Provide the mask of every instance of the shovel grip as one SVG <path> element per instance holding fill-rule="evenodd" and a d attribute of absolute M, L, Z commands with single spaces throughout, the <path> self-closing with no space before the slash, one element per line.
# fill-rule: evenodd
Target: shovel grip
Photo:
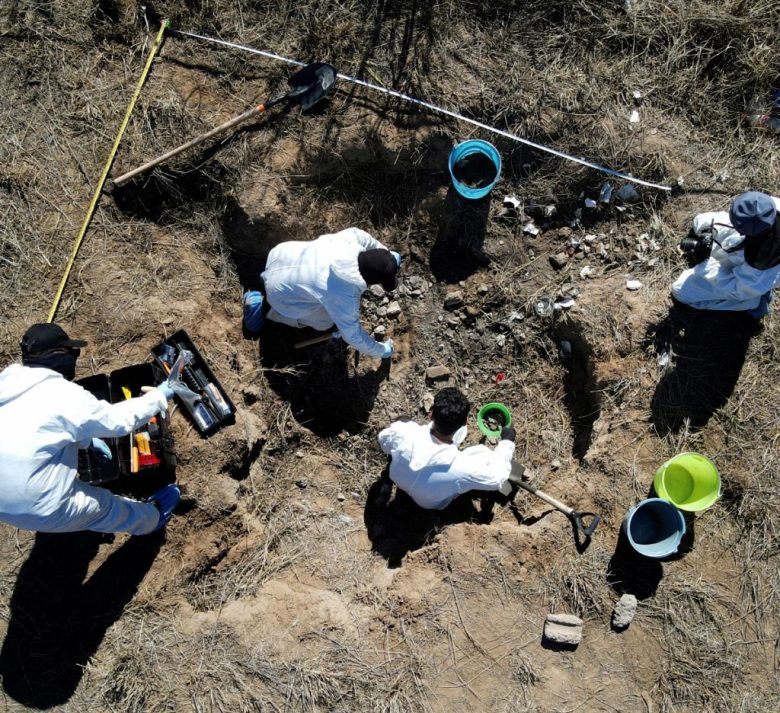
<path fill-rule="evenodd" d="M 602 519 L 599 514 L 587 512 L 573 512 L 572 517 L 578 527 L 586 537 L 590 537 Z M 592 518 L 589 524 L 586 526 L 583 520 L 583 516 L 589 516 Z"/>

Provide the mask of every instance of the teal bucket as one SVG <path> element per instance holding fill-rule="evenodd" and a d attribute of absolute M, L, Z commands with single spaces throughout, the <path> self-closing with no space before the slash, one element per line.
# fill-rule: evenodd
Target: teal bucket
<path fill-rule="evenodd" d="M 488 142 L 483 140 L 468 140 L 454 147 L 450 152 L 448 165 L 453 186 L 459 194 L 468 199 L 478 199 L 488 195 L 498 180 L 501 172 L 501 158 L 496 148 Z M 469 164 L 476 169 L 478 177 L 488 181 L 486 185 L 468 186 L 462 180 L 461 169 L 466 171 Z"/>
<path fill-rule="evenodd" d="M 652 558 L 660 559 L 676 553 L 686 529 L 685 519 L 680 511 L 668 501 L 658 498 L 650 498 L 640 502 L 628 511 L 623 523 L 624 530 L 633 549 L 640 554 Z"/>

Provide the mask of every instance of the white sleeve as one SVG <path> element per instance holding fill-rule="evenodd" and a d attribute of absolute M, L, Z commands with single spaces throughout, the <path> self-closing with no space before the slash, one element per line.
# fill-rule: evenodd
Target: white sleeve
<path fill-rule="evenodd" d="M 395 422 L 388 427 L 382 430 L 378 435 L 378 439 L 380 447 L 385 454 L 390 455 L 398 446 L 402 439 L 402 435 L 399 430 L 400 422 Z"/>
<path fill-rule="evenodd" d="M 167 398 L 156 388 L 141 396 L 113 404 L 98 399 L 80 386 L 73 384 L 73 389 L 69 395 L 68 403 L 63 405 L 62 417 L 77 443 L 84 443 L 95 437 L 112 437 L 126 435 L 147 422 L 153 416 L 167 408 Z"/>
<path fill-rule="evenodd" d="M 695 234 L 701 236 L 703 232 L 707 231 L 713 227 L 715 222 L 728 222 L 728 213 L 716 212 L 704 212 L 696 215 L 693 219 L 692 224 L 692 228 Z"/>
<path fill-rule="evenodd" d="M 335 324 L 343 339 L 357 350 L 376 358 L 381 358 L 385 348 L 382 343 L 377 341 L 364 330 L 360 322 L 360 292 L 349 294 L 337 294 L 335 289 L 330 290 L 324 297 L 322 304 Z"/>
<path fill-rule="evenodd" d="M 355 227 L 347 229 L 351 235 L 361 246 L 364 250 L 375 249 L 387 249 L 381 242 L 377 240 L 367 232 L 361 229 Z"/>
<path fill-rule="evenodd" d="M 465 477 L 461 480 L 463 487 L 462 492 L 469 490 L 484 490 L 488 491 L 497 490 L 508 480 L 511 470 L 511 465 L 515 450 L 515 444 L 508 440 L 501 440 L 493 451 L 485 446 L 479 445 L 464 449 L 458 456 L 459 466 L 463 469 Z"/>
<path fill-rule="evenodd" d="M 732 270 L 730 274 L 724 276 L 719 285 L 719 291 L 722 291 L 724 299 L 736 302 L 741 302 L 760 297 L 774 287 L 780 272 L 780 267 L 760 271 L 744 262 Z"/>

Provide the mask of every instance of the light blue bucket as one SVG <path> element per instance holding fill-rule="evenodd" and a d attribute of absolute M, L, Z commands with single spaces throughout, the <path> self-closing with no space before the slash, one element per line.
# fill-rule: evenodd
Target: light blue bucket
<path fill-rule="evenodd" d="M 685 519 L 680 511 L 668 501 L 657 498 L 650 498 L 640 502 L 629 510 L 623 521 L 623 527 L 631 545 L 636 552 L 651 558 L 662 558 L 676 553 L 686 529 Z"/>
<path fill-rule="evenodd" d="M 489 194 L 499 178 L 501 171 L 501 158 L 496 148 L 488 142 L 483 140 L 468 140 L 455 146 L 450 152 L 448 165 L 452 183 L 459 194 L 468 199 L 479 199 Z M 455 175 L 455 166 L 460 161 L 477 154 L 481 154 L 489 159 L 495 170 L 495 176 L 488 185 L 480 187 L 470 187 L 460 182 Z"/>

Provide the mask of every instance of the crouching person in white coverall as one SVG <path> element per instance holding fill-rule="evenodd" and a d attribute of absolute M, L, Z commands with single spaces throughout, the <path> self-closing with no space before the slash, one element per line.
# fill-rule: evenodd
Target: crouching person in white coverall
<path fill-rule="evenodd" d="M 268 305 L 267 318 L 296 328 L 309 327 L 319 331 L 327 331 L 335 325 L 339 336 L 359 351 L 376 358 L 389 358 L 393 352 L 393 340 L 378 342 L 362 328 L 360 321 L 360 298 L 369 285 L 380 284 L 388 292 L 395 288 L 401 259 L 399 254 L 392 252 L 366 232 L 353 227 L 309 241 L 292 241 L 279 244 L 270 251 L 265 270 L 261 276 Z M 262 325 L 261 311 L 263 297 L 257 292 L 244 295 L 245 324 L 250 331 L 258 331 Z"/>
<path fill-rule="evenodd" d="M 470 402 L 458 389 L 449 387 L 439 391 L 434 400 L 430 423 L 422 425 L 409 421 L 397 421 L 379 433 L 379 442 L 383 452 L 391 457 L 389 476 L 396 486 L 406 493 L 422 508 L 441 510 L 451 504 L 456 497 L 471 491 L 498 491 L 505 495 L 511 493 L 510 475 L 516 435 L 513 428 L 503 428 L 500 441 L 494 451 L 483 445 L 472 446 L 461 451 L 458 446 L 466 437 L 466 423 L 470 409 Z"/>
<path fill-rule="evenodd" d="M 711 310 L 746 311 L 757 319 L 767 315 L 772 297 L 772 290 L 780 280 L 780 221 L 778 217 L 780 198 L 754 191 L 741 194 L 734 199 L 728 212 L 712 212 L 700 214 L 694 218 L 691 234 L 680 245 L 702 261 L 684 272 L 672 284 L 672 294 L 678 301 L 698 309 Z"/>
<path fill-rule="evenodd" d="M 71 383 L 80 349 L 86 342 L 69 338 L 62 328 L 53 324 L 35 324 L 27 331 L 22 340 L 22 365 L 12 364 L 0 373 L 0 521 L 17 528 L 45 532 L 66 532 L 86 530 L 108 533 L 126 532 L 135 535 L 150 533 L 165 526 L 179 498 L 179 488 L 170 484 L 151 496 L 147 502 L 140 502 L 112 494 L 106 489 L 89 485 L 77 479 L 78 449 L 90 447 L 102 458 L 111 458 L 111 451 L 101 438 L 127 435 L 166 408 L 173 391 L 166 383 L 139 397 L 113 404 L 99 400 L 79 385 Z"/>

